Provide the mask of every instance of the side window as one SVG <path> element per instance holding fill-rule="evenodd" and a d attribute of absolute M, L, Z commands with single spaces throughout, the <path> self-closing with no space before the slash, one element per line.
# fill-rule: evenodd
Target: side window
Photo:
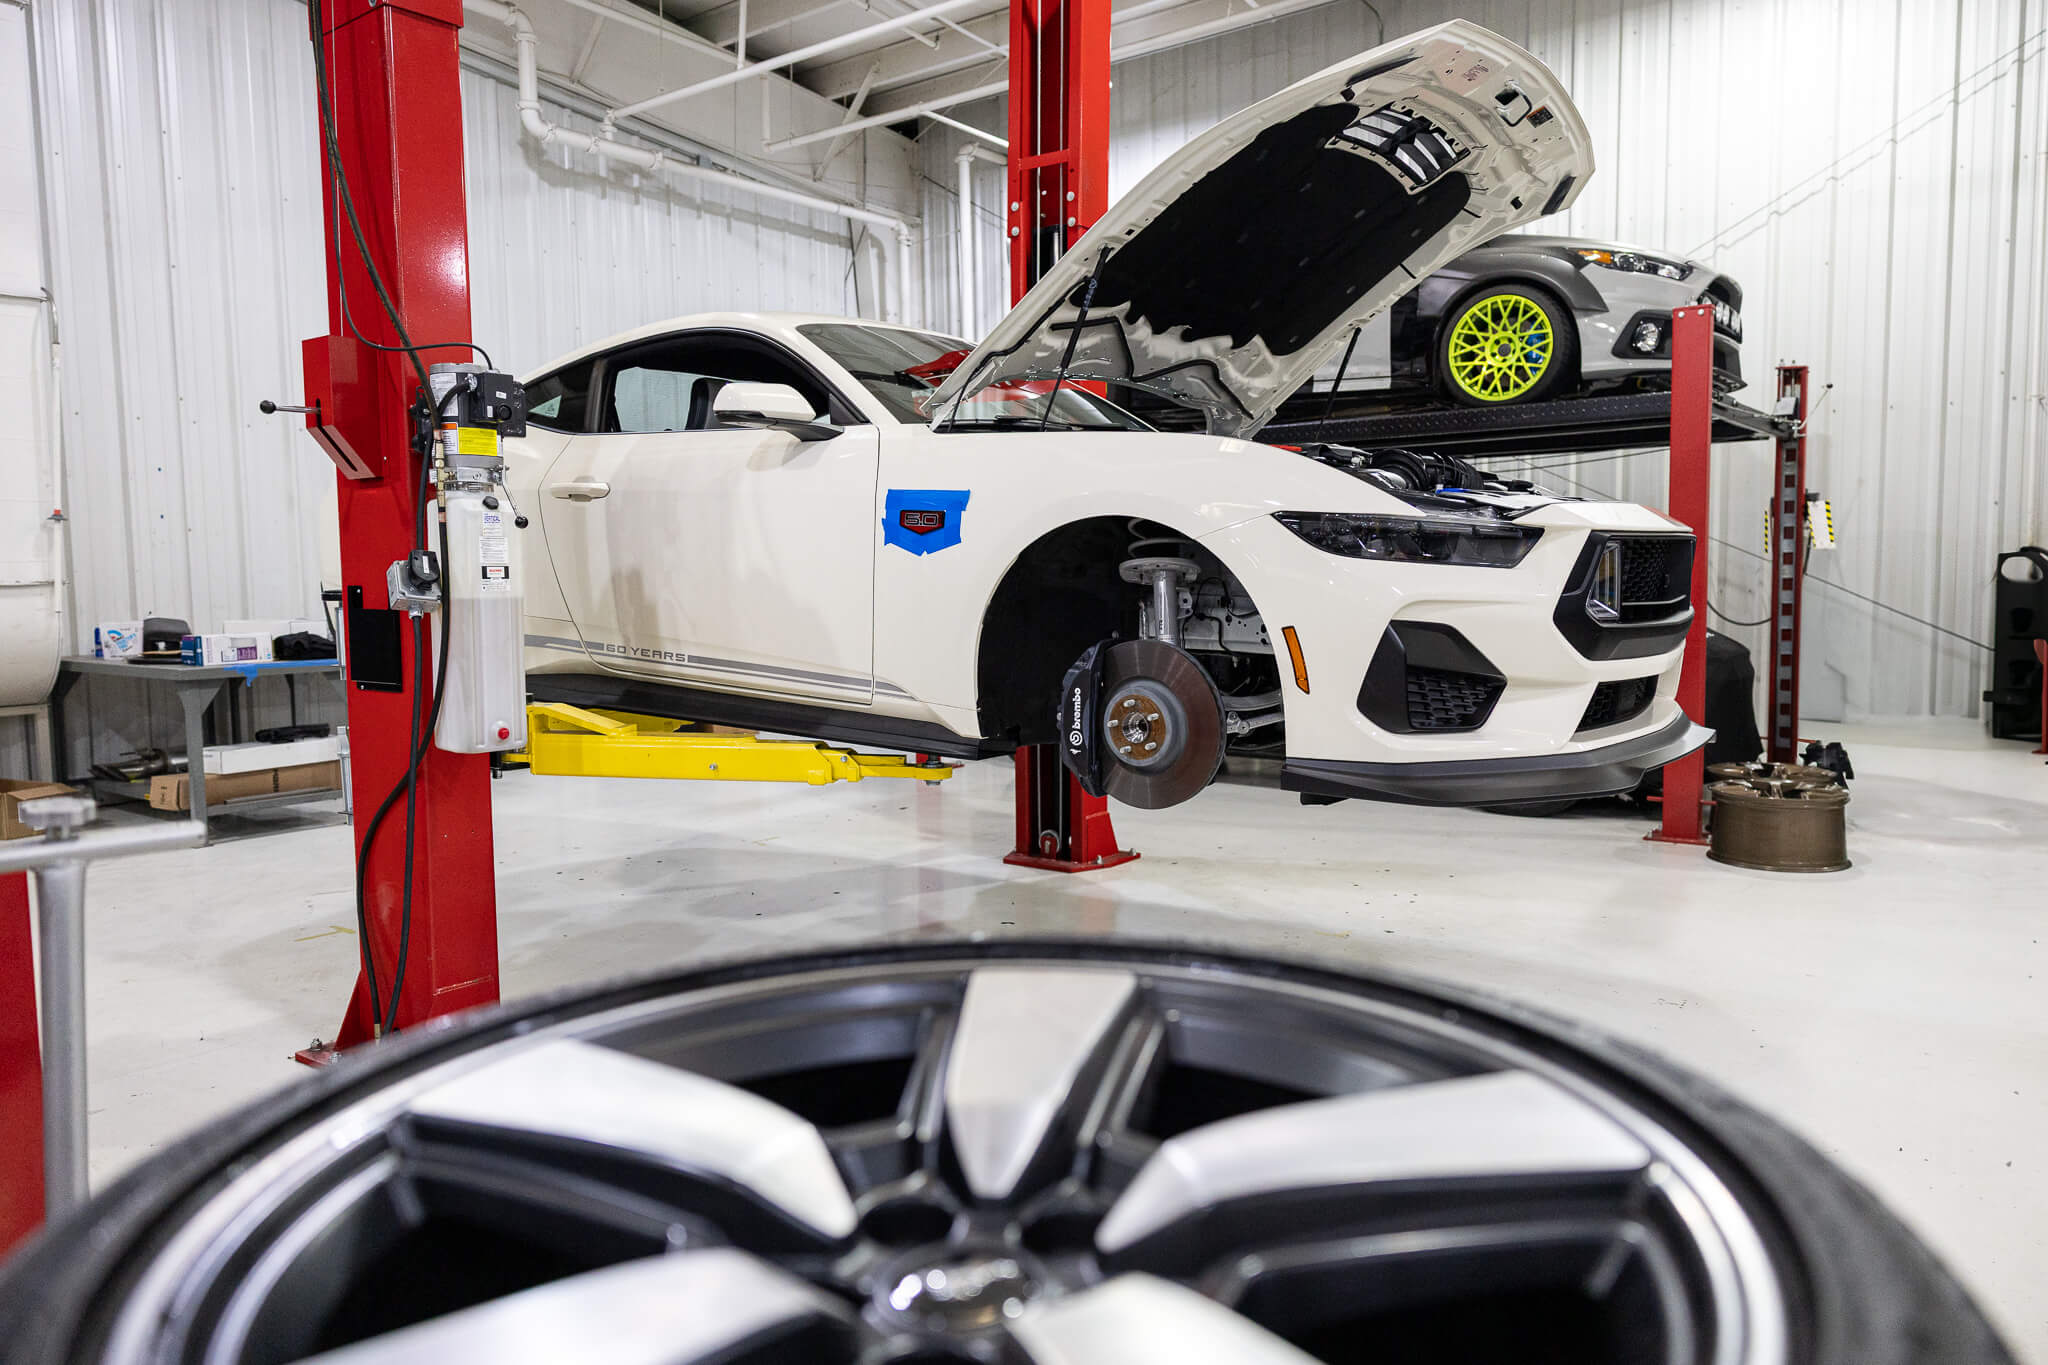
<path fill-rule="evenodd" d="M 793 386 L 811 403 L 813 412 L 823 414 L 835 408 L 823 383 L 808 368 L 788 358 L 767 343 L 734 336 L 683 335 L 614 355 L 608 365 L 609 396 L 601 429 L 612 432 L 665 432 L 707 430 L 718 425 L 712 410 L 714 395 L 728 382 L 773 382 Z"/>
<path fill-rule="evenodd" d="M 582 432 L 586 430 L 594 361 L 583 361 L 544 377 L 527 386 L 529 421 L 550 429 L 565 432 Z"/>

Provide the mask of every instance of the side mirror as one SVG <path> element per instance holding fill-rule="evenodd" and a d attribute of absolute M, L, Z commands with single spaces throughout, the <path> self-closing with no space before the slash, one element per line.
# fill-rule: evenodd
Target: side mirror
<path fill-rule="evenodd" d="M 842 434 L 839 428 L 816 421 L 811 404 L 793 387 L 786 384 L 736 381 L 724 384 L 713 397 L 712 408 L 717 421 L 724 426 L 781 430 L 805 442 L 827 440 Z"/>

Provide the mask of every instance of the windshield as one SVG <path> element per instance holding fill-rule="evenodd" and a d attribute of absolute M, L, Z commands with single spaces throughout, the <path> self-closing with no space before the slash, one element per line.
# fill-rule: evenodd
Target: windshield
<path fill-rule="evenodd" d="M 927 409 L 939 386 L 973 348 L 961 340 L 909 329 L 848 323 L 799 324 L 797 330 L 842 366 L 899 421 L 925 424 L 933 415 Z M 995 383 L 966 398 L 943 426 L 967 429 L 1036 429 L 1041 425 L 1054 430 L 1150 430 L 1145 422 L 1072 381 L 1058 386 L 1051 379 Z"/>

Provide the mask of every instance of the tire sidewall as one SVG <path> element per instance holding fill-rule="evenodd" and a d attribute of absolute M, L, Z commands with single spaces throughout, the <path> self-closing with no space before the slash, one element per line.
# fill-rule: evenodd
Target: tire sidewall
<path fill-rule="evenodd" d="M 211 1197 L 257 1158 L 313 1123 L 388 1084 L 474 1048 L 623 1005 L 793 972 L 928 961 L 996 961 L 1067 954 L 1102 963 L 1209 968 L 1336 989 L 1430 1012 L 1534 1053 L 1598 1084 L 1673 1132 L 1713 1167 L 1764 1233 L 1786 1291 L 1795 1365 L 2014 1365 L 2014 1359 L 1953 1276 L 1872 1195 L 1792 1132 L 1713 1085 L 1654 1054 L 1586 1027 L 1489 994 L 1385 972 L 1266 954 L 1250 958 L 1226 948 L 1113 940 L 1020 939 L 946 941 L 738 959 L 690 970 L 635 977 L 446 1017 L 367 1049 L 189 1135 L 120 1178 L 82 1211 L 38 1236 L 0 1266 L 0 1362 L 49 1362 L 93 1354 L 111 1302 L 196 1203 Z"/>

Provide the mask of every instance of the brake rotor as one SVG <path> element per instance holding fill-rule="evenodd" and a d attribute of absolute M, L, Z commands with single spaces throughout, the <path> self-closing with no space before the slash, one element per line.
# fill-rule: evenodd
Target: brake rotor
<path fill-rule="evenodd" d="M 1221 702 L 1207 674 L 1186 652 L 1158 641 L 1142 640 L 1117 643 L 1105 655 L 1099 724 L 1103 749 L 1103 785 L 1108 795 L 1143 810 L 1170 807 L 1195 796 L 1213 780 L 1223 754 L 1224 733 Z"/>

